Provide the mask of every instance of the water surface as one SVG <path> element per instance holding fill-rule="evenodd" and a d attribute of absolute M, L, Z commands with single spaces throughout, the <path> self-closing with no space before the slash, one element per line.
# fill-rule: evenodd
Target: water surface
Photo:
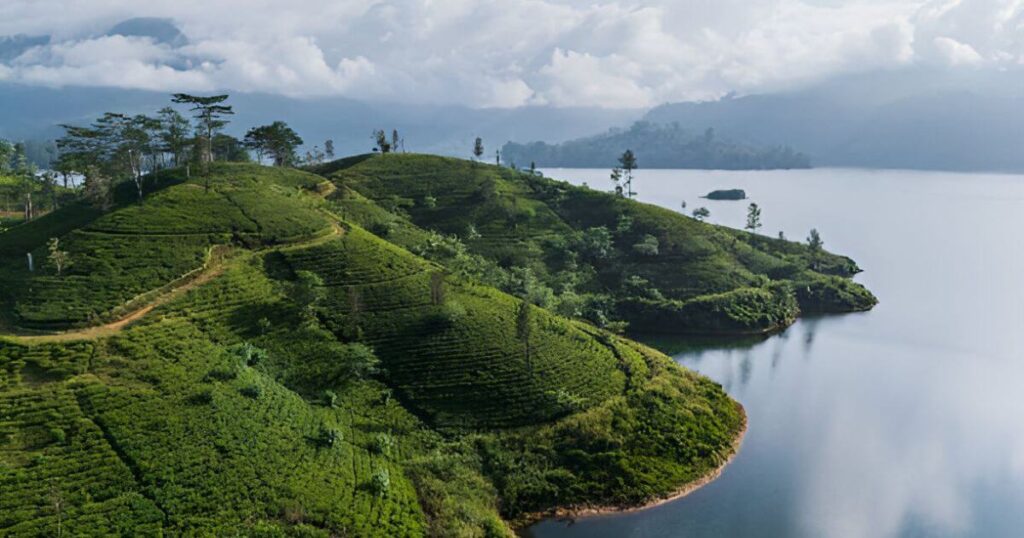
<path fill-rule="evenodd" d="M 1024 176 L 892 171 L 820 169 L 776 172 L 639 171 L 635 184 L 639 199 L 673 209 L 707 206 L 715 223 L 742 228 L 749 201 L 762 206 L 763 233 L 803 240 L 812 227 L 819 229 L 828 249 L 852 256 L 866 271 L 857 278 L 882 300 L 870 313 L 803 319 L 782 334 L 763 340 L 723 344 L 682 343 L 674 356 L 682 364 L 718 380 L 747 409 L 750 426 L 740 454 L 718 480 L 683 499 L 641 512 L 541 523 L 527 531 L 534 538 L 671 537 L 910 537 L 925 536 L 1024 537 L 1024 246 L 1018 224 L 1024 217 Z M 606 170 L 545 170 L 548 176 L 610 189 Z M 699 196 L 718 188 L 744 188 L 751 200 L 739 202 L 701 200 Z"/>

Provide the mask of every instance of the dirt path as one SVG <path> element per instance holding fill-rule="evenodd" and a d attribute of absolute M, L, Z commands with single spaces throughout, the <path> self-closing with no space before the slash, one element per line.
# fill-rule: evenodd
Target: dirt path
<path fill-rule="evenodd" d="M 0 333 L 1 338 L 17 343 L 32 344 L 81 340 L 92 340 L 111 336 L 119 332 L 132 323 L 144 317 L 156 308 L 169 302 L 183 295 L 190 290 L 206 283 L 223 273 L 231 255 L 221 255 L 211 252 L 210 261 L 195 277 L 187 277 L 186 281 L 161 294 L 145 305 L 128 313 L 114 321 L 101 325 L 52 333 L 32 334 Z M 344 228 L 338 223 L 338 217 L 326 210 L 322 212 L 328 217 L 331 227 L 331 232 L 304 241 L 257 250 L 257 252 L 281 249 L 307 248 L 327 242 L 344 234 Z M 326 193 L 320 194 L 325 197 L 335 190 L 329 187 Z"/>

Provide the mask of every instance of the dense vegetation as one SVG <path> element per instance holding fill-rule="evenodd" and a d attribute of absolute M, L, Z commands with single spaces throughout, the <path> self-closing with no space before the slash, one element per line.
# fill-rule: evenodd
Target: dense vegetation
<path fill-rule="evenodd" d="M 790 324 L 800 312 L 839 312 L 869 309 L 877 301 L 866 289 L 849 279 L 860 270 L 852 260 L 825 252 L 821 248 L 703 223 L 669 210 L 507 168 L 433 156 L 401 154 L 349 160 L 317 168 L 340 186 L 332 201 L 339 213 L 377 234 L 444 265 L 451 272 L 525 298 L 539 306 L 613 330 L 629 327 L 634 332 L 710 333 L 755 333 L 776 330 Z"/>
<path fill-rule="evenodd" d="M 500 152 L 505 162 L 526 166 L 533 164 L 540 167 L 590 167 L 599 168 L 616 166 L 616 157 L 626 148 L 632 148 L 640 162 L 647 168 L 719 169 L 735 170 L 810 168 L 810 162 L 807 156 L 788 147 L 758 148 L 717 138 L 711 128 L 700 134 L 683 129 L 679 124 L 666 125 L 641 121 L 634 123 L 629 129 L 613 129 L 598 135 L 555 144 L 536 142 L 523 144 L 508 142 Z"/>
<path fill-rule="evenodd" d="M 382 206 L 343 185 L 336 195 L 314 174 L 247 164 L 211 164 L 205 176 L 176 169 L 147 176 L 141 204 L 132 179 L 116 186 L 109 209 L 79 202 L 0 233 L 3 303 L 7 326 L 88 325 L 117 317 L 160 296 L 169 298 L 125 329 L 100 337 L 82 333 L 0 338 L 0 535 L 486 536 L 509 536 L 508 524 L 557 506 L 637 504 L 669 493 L 711 471 L 730 455 L 744 421 L 742 410 L 717 384 L 681 368 L 659 352 L 487 286 L 480 272 L 517 273 L 489 260 L 521 254 L 521 246 L 505 247 L 497 236 L 502 224 L 481 222 L 480 250 L 492 256 L 472 258 L 462 245 L 395 216 L 406 201 L 380 196 Z M 389 155 L 360 161 L 364 166 L 398 166 L 395 177 L 443 171 L 445 166 L 492 178 L 495 194 L 530 188 L 500 170 L 420 157 Z M 544 200 L 524 196 L 519 204 L 536 214 L 505 234 L 506 241 L 576 233 Z M 523 292 L 537 291 L 528 273 L 518 272 Z M 493 209 L 493 198 L 461 207 Z M 36 272 L 27 271 L 25 253 L 35 253 Z M 63 271 L 51 264 L 56 251 L 64 256 Z M 821 264 L 841 265 L 842 259 L 826 257 Z M 477 182 L 460 187 L 476 193 Z"/>

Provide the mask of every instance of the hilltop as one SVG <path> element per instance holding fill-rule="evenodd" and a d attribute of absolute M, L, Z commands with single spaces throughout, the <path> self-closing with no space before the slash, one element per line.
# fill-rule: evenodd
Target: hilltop
<path fill-rule="evenodd" d="M 854 260 L 798 243 L 708 224 L 666 209 L 504 167 L 428 155 L 390 154 L 350 158 L 315 168 L 339 187 L 330 200 L 340 214 L 388 239 L 437 261 L 456 274 L 494 286 L 560 313 L 615 330 L 625 324 L 634 332 L 749 334 L 780 330 L 802 313 L 847 312 L 870 309 L 878 300 L 850 278 L 860 271 Z"/>
<path fill-rule="evenodd" d="M 0 339 L 0 534 L 24 536 L 75 535 L 239 534 L 269 536 L 508 536 L 511 522 L 559 507 L 643 504 L 711 474 L 732 454 L 745 422 L 743 411 L 719 386 L 650 348 L 501 291 L 436 253 L 459 245 L 393 215 L 402 200 L 369 200 L 336 176 L 331 183 L 315 173 L 247 164 L 214 164 L 205 178 L 170 169 L 148 177 L 146 199 L 137 204 L 133 185 L 121 184 L 106 211 L 80 201 L 0 233 L 0 304 L 4 337 Z M 332 164 L 334 176 L 374 167 L 394 170 L 396 182 L 437 173 L 437 163 L 492 176 L 496 192 L 525 188 L 498 169 L 421 157 L 355 158 Z M 544 219 L 552 230 L 573 230 L 541 200 L 525 197 L 518 203 L 535 211 L 522 230 Z M 49 239 L 57 237 L 70 262 L 60 273 L 46 261 Z M 482 224 L 478 248 L 496 258 L 504 240 Z M 494 200 L 447 207 L 447 214 L 490 211 Z M 368 221 L 390 215 L 400 222 L 382 225 Z M 32 272 L 25 261 L 30 251 L 37 262 Z"/>

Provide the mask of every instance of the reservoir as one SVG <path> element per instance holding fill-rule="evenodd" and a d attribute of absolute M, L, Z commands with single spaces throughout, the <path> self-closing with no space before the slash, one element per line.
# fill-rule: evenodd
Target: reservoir
<path fill-rule="evenodd" d="M 1017 225 L 1024 219 L 1024 176 L 984 174 L 838 169 L 742 172 L 640 169 L 633 180 L 638 199 L 689 214 L 700 206 L 710 210 L 709 222 L 742 229 L 750 202 L 762 209 L 760 233 L 803 241 L 815 227 L 830 251 L 853 257 L 864 270 L 858 277 L 881 301 L 871 312 L 801 319 L 785 332 L 766 338 L 719 341 L 646 338 L 681 363 L 722 383 L 728 393 L 746 407 L 750 427 L 739 455 L 717 480 L 682 499 L 642 511 L 582 518 L 575 521 L 545 520 L 524 532 L 532 538 L 795 537 L 1015 537 L 1024 535 L 1024 237 Z M 608 170 L 548 169 L 544 175 L 611 191 Z M 747 201 L 716 201 L 699 198 L 714 189 L 745 189 Z"/>

